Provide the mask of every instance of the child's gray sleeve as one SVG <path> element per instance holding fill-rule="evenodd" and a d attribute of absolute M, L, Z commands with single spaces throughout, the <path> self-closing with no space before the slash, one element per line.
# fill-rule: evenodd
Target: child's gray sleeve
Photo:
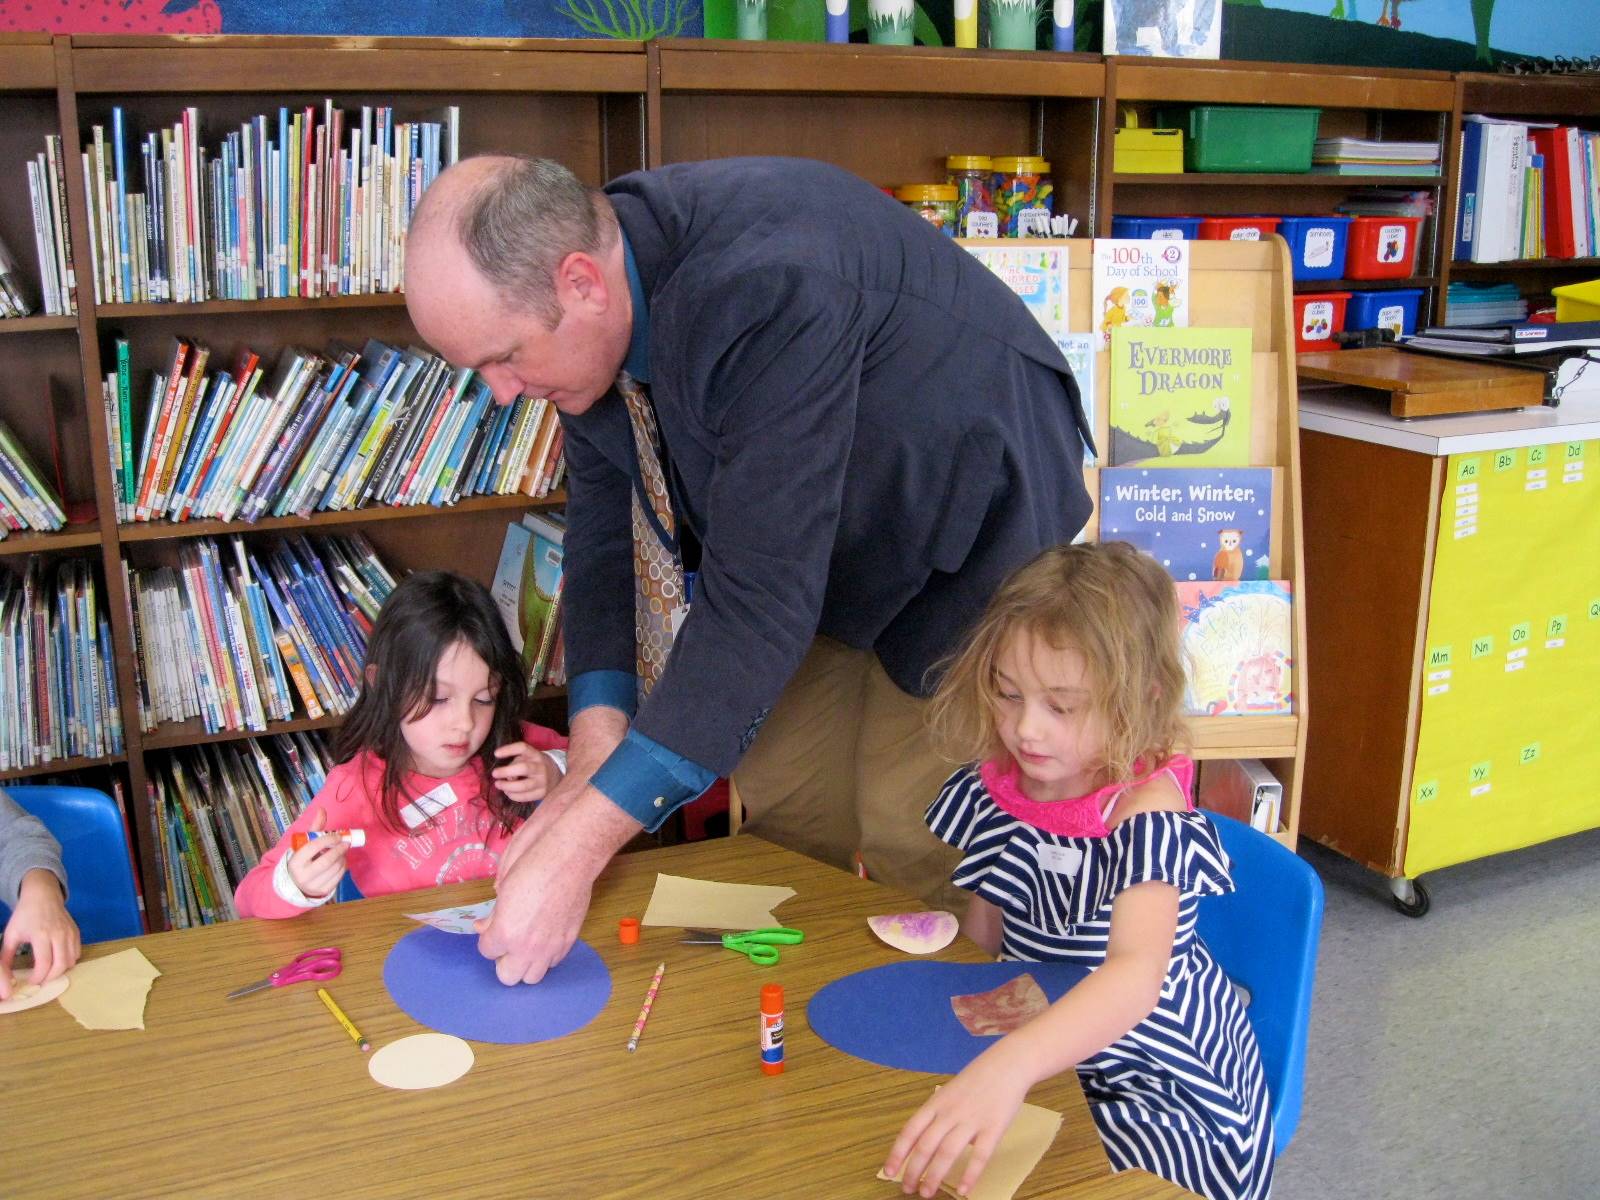
<path fill-rule="evenodd" d="M 66 889 L 66 874 L 60 855 L 60 847 L 41 822 L 23 811 L 4 791 L 0 789 L 0 901 L 11 907 L 17 904 L 22 879 L 28 871 L 38 868 L 50 870 L 60 880 L 64 893 Z"/>

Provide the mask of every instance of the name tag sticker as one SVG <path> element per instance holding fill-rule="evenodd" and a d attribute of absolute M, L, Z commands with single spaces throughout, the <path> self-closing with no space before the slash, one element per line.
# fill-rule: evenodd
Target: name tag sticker
<path fill-rule="evenodd" d="M 427 823 L 441 813 L 458 803 L 460 798 L 447 781 L 400 808 L 400 818 L 408 829 L 415 829 Z"/>
<path fill-rule="evenodd" d="M 1075 847 L 1048 845 L 1040 845 L 1038 855 L 1040 865 L 1043 869 L 1062 874 L 1076 874 L 1082 866 L 1084 855 L 1083 851 Z"/>

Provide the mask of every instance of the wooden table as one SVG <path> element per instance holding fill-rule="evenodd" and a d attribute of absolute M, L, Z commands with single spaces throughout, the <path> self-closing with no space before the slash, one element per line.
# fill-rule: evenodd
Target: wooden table
<path fill-rule="evenodd" d="M 476 1065 L 461 1081 L 429 1092 L 396 1092 L 374 1084 L 363 1057 L 305 984 L 225 1003 L 224 995 L 310 947 L 335 943 L 344 949 L 345 971 L 329 988 L 375 1047 L 420 1030 L 390 999 L 380 977 L 388 949 L 414 925 L 401 914 L 485 898 L 487 882 L 332 906 L 291 921 L 244 921 L 92 947 L 94 957 L 135 943 L 163 973 L 148 997 L 145 1032 L 86 1032 L 57 1003 L 0 1019 L 0 1126 L 12 1155 L 3 1190 L 9 1198 L 338 1195 L 348 1197 L 747 1197 L 762 1200 L 891 1200 L 899 1191 L 873 1177 L 901 1124 L 930 1092 L 931 1076 L 876 1067 L 832 1049 L 810 1032 L 804 1006 L 821 986 L 850 972 L 903 958 L 873 938 L 862 918 L 916 906 L 907 898 L 749 836 L 620 856 L 598 881 L 584 934 L 613 972 L 613 996 L 591 1025 L 564 1039 L 519 1047 L 475 1043 Z M 719 948 L 682 946 L 678 929 L 646 928 L 640 945 L 621 946 L 614 933 L 619 916 L 643 913 L 658 871 L 735 882 L 786 884 L 799 892 L 777 914 L 808 937 L 768 970 Z M 1029 1100 L 1065 1113 L 1062 1132 L 1019 1196 L 1167 1200 L 1191 1194 L 1139 1172 L 1112 1177 L 1076 1080 L 1069 1074 L 1036 1087 Z M 756 1039 L 759 984 L 773 980 L 786 986 L 786 1072 L 775 1078 L 759 1073 Z M 639 1050 L 629 1056 L 624 1045 L 653 970 L 664 957 L 668 971 Z M 941 958 L 981 962 L 978 948 L 960 938 Z"/>

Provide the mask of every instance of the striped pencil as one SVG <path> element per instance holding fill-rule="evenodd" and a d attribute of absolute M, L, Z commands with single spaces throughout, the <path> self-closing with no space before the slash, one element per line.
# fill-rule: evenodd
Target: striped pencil
<path fill-rule="evenodd" d="M 666 966 L 664 961 L 658 965 L 627 1044 L 627 1050 L 631 1053 L 636 1050 L 654 1001 L 658 992 Z"/>

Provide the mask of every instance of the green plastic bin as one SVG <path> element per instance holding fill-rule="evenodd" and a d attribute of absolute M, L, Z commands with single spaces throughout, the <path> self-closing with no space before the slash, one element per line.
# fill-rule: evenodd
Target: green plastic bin
<path fill-rule="evenodd" d="M 1219 172 L 1309 173 L 1321 109 L 1317 108 L 1208 105 L 1195 105 L 1188 110 L 1187 121 L 1173 121 L 1165 111 L 1161 114 L 1162 124 L 1173 123 L 1188 130 L 1184 145 L 1186 171 Z"/>

